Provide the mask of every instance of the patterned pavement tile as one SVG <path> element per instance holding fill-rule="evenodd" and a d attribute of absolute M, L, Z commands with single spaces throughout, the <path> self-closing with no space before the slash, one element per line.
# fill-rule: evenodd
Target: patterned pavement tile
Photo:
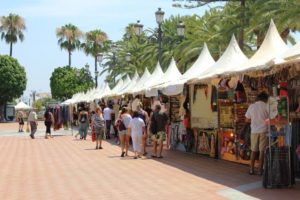
<path fill-rule="evenodd" d="M 103 150 L 94 150 L 95 144 L 91 142 L 89 137 L 86 141 L 75 140 L 70 131 L 61 130 L 54 133 L 55 137 L 51 139 L 44 139 L 44 127 L 40 125 L 36 139 L 32 140 L 26 133 L 19 134 L 15 132 L 17 125 L 13 123 L 0 124 L 0 135 L 4 133 L 5 136 L 0 136 L 0 198 L 6 200 L 41 200 L 70 199 L 74 200 L 99 199 L 117 199 L 128 200 L 153 199 L 157 200 L 174 199 L 221 199 L 292 199 L 300 194 L 299 186 L 297 185 L 292 188 L 266 190 L 261 187 L 261 177 L 247 175 L 248 167 L 220 160 L 212 159 L 198 155 L 166 150 L 163 159 L 150 159 L 149 156 L 134 160 L 131 151 L 129 157 L 120 158 L 120 148 L 111 141 L 103 141 Z"/>

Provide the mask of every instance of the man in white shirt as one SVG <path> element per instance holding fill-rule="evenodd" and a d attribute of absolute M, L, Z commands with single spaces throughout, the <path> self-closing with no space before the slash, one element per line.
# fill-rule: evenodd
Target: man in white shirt
<path fill-rule="evenodd" d="M 111 121 L 111 116 L 113 111 L 112 109 L 112 105 L 108 105 L 104 108 L 103 112 L 103 116 L 105 121 L 106 133 L 106 138 L 109 139 L 110 139 L 110 135 Z"/>
<path fill-rule="evenodd" d="M 38 126 L 37 119 L 37 115 L 35 111 L 34 110 L 34 109 L 30 111 L 27 121 L 27 126 L 30 125 L 31 131 L 30 137 L 33 139 L 35 138 L 34 135 L 37 130 L 37 124 Z"/>
<path fill-rule="evenodd" d="M 251 122 L 251 146 L 250 169 L 249 174 L 252 175 L 254 174 L 254 170 L 255 156 L 258 151 L 260 152 L 259 157 L 259 170 L 258 174 L 260 175 L 262 174 L 262 170 L 264 158 L 264 151 L 268 143 L 268 139 L 266 134 L 268 130 L 268 128 L 265 122 L 268 118 L 268 115 L 266 103 L 268 102 L 269 95 L 265 92 L 261 92 L 257 97 L 256 101 L 255 103 L 250 105 L 245 115 L 246 119 L 247 122 Z"/>

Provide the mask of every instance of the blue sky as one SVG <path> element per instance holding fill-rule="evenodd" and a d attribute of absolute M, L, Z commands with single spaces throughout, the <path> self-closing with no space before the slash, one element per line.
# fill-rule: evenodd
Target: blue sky
<path fill-rule="evenodd" d="M 0 12 L 0 16 L 6 16 L 10 13 L 15 13 L 25 18 L 27 29 L 25 32 L 25 40 L 21 43 L 17 43 L 13 48 L 13 54 L 26 69 L 28 81 L 25 96 L 29 94 L 33 89 L 39 92 L 50 92 L 50 77 L 55 67 L 68 65 L 68 55 L 66 51 L 61 51 L 57 43 L 57 39 L 55 33 L 56 28 L 60 27 L 68 23 L 72 23 L 85 32 L 99 28 L 106 32 L 111 40 L 115 41 L 120 39 L 124 32 L 125 27 L 130 23 L 134 23 L 139 19 L 145 28 L 153 28 L 157 26 L 154 13 L 160 6 L 165 13 L 165 19 L 172 15 L 190 15 L 195 14 L 202 15 L 207 7 L 192 9 L 181 9 L 172 7 L 173 0 L 75 0 L 13 0 L 7 1 L 1 0 Z M 94 74 L 93 63 L 93 59 L 86 56 L 82 51 L 75 51 L 72 56 L 72 65 L 78 67 L 83 67 L 87 62 L 90 66 L 91 73 Z M 0 41 L 0 54 L 9 54 L 9 46 L 4 41 Z M 99 77 L 99 83 L 103 81 L 103 77 Z M 299 41 L 299 34 L 296 39 Z"/>
<path fill-rule="evenodd" d="M 13 0 L 7 1 L 1 0 L 0 12 L 0 16 L 6 16 L 10 13 L 15 13 L 21 16 L 25 19 L 27 28 L 25 32 L 25 41 L 19 42 L 13 46 L 13 57 L 17 58 L 21 64 L 25 67 L 28 80 L 25 95 L 28 95 L 33 90 L 40 92 L 50 92 L 49 79 L 55 67 L 68 65 L 68 55 L 66 51 L 61 51 L 57 43 L 57 39 L 55 33 L 56 28 L 60 27 L 68 23 L 71 23 L 77 26 L 84 32 L 100 28 L 107 33 L 110 39 L 114 41 L 118 40 L 122 37 L 125 28 L 129 23 L 133 23 L 139 20 L 144 24 L 144 28 L 153 28 L 157 26 L 154 13 L 160 6 L 164 12 L 167 19 L 170 15 L 182 15 L 203 14 L 204 8 L 191 9 L 191 10 L 175 8 L 172 7 L 173 0 L 149 0 L 145 1 L 137 0 L 44 0 Z M 83 52 L 77 51 L 72 54 L 72 66 L 81 67 L 89 63 L 92 74 L 94 75 L 93 58 L 86 56 Z M 0 54 L 9 54 L 9 46 L 4 41 L 0 41 Z M 104 77 L 99 77 L 99 83 Z"/>

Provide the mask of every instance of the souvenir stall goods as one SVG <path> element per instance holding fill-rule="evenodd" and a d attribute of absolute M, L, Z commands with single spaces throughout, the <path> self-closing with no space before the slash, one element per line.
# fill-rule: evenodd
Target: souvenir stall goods
<path fill-rule="evenodd" d="M 290 106 L 289 105 L 291 127 L 292 135 L 292 140 L 291 145 L 293 150 L 295 150 L 291 153 L 295 155 L 292 157 L 294 161 L 292 164 L 292 170 L 297 178 L 300 178 L 300 76 L 289 81 L 288 92 L 289 96 L 289 100 Z"/>
<path fill-rule="evenodd" d="M 196 84 L 188 86 L 191 92 L 190 93 L 191 121 L 192 132 L 192 136 L 190 136 L 192 145 L 191 150 L 192 152 L 212 157 L 216 158 L 218 154 L 217 147 L 217 139 L 218 141 L 217 132 L 217 126 L 218 128 L 217 121 L 218 123 L 217 116 L 217 92 L 216 87 L 211 84 Z"/>
<path fill-rule="evenodd" d="M 187 146 L 188 144 L 187 139 L 186 129 L 184 126 L 183 121 L 183 117 L 185 112 L 183 112 L 183 106 L 185 98 L 183 95 L 175 95 L 177 96 L 172 96 L 168 97 L 169 101 L 168 103 L 169 107 L 168 111 L 169 115 L 170 126 L 169 127 L 169 132 L 167 140 L 167 145 L 169 148 L 178 150 L 183 151 L 187 151 Z"/>
<path fill-rule="evenodd" d="M 244 164 L 248 164 L 249 162 L 251 150 L 250 149 L 250 129 L 245 122 L 245 114 L 248 108 L 247 98 L 251 102 L 255 100 L 255 99 L 249 95 L 255 95 L 254 91 L 249 91 L 248 96 L 246 94 L 247 89 L 239 80 L 225 79 L 221 79 L 218 86 L 218 135 L 220 158 L 222 159 L 240 163 Z"/>
<path fill-rule="evenodd" d="M 300 161 L 295 154 L 298 154 L 295 150 L 300 143 L 299 130 L 299 123 L 300 119 L 297 115 L 297 109 L 300 101 L 296 98 L 300 96 L 300 79 L 299 75 L 300 67 L 300 63 L 287 63 L 289 64 L 276 65 L 269 69 L 249 73 L 244 80 L 252 90 L 250 91 L 255 91 L 259 86 L 268 90 L 270 95 L 274 97 L 269 98 L 269 111 L 271 120 L 269 120 L 269 146 L 266 151 L 265 160 L 265 171 L 263 179 L 263 185 L 267 188 L 286 186 L 291 186 L 294 182 L 294 173 L 300 174 Z"/>
<path fill-rule="evenodd" d="M 217 158 L 217 131 L 213 129 L 199 129 L 198 132 L 198 137 L 196 138 L 196 142 L 195 142 L 197 145 L 196 153 L 197 153 L 209 156 L 215 158 Z"/>
<path fill-rule="evenodd" d="M 143 95 L 141 98 L 141 103 L 142 101 L 143 108 L 148 114 L 148 116 L 150 116 L 152 112 L 151 105 L 151 98 L 148 98 Z"/>

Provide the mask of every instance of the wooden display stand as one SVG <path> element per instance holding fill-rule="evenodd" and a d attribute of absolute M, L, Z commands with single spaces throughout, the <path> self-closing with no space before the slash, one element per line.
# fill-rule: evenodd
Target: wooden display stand
<path fill-rule="evenodd" d="M 231 100 L 226 100 L 222 99 L 224 100 L 219 100 L 219 104 L 218 108 L 219 110 L 218 114 L 219 128 L 218 134 L 219 144 L 219 157 L 222 159 L 243 164 L 250 164 L 250 143 L 245 141 L 241 140 L 239 134 L 242 128 L 245 124 L 245 114 L 249 105 L 245 103 L 236 103 Z"/>

